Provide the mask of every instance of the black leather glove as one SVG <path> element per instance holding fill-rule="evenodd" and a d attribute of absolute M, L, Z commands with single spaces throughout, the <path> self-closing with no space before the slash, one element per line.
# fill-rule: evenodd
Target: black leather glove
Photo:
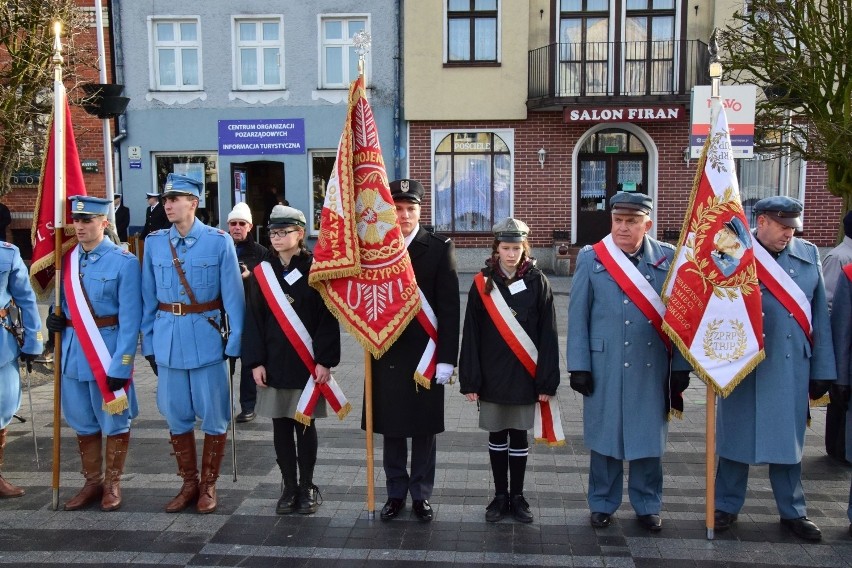
<path fill-rule="evenodd" d="M 817 400 L 827 393 L 834 381 L 817 380 L 811 380 L 809 383 L 809 396 L 811 400 Z"/>
<path fill-rule="evenodd" d="M 830 394 L 831 404 L 837 407 L 841 412 L 845 412 L 848 410 L 850 397 L 850 385 L 832 384 L 829 389 Z"/>
<path fill-rule="evenodd" d="M 145 356 L 145 358 L 148 362 L 155 376 L 158 376 L 158 367 L 154 355 L 147 355 L 149 356 Z"/>
<path fill-rule="evenodd" d="M 583 396 L 590 396 L 594 390 L 594 381 L 591 373 L 587 371 L 574 371 L 570 373 L 570 387 Z"/>
<path fill-rule="evenodd" d="M 684 392 L 689 387 L 690 381 L 689 371 L 670 371 L 670 378 L 669 382 L 671 391 L 679 394 Z"/>
<path fill-rule="evenodd" d="M 114 392 L 126 387 L 128 380 L 119 378 L 111 377 L 107 376 L 107 385 L 110 390 Z"/>
<path fill-rule="evenodd" d="M 65 330 L 67 321 L 66 317 L 63 314 L 57 315 L 51 311 L 46 318 L 46 328 L 52 333 L 61 333 Z"/>

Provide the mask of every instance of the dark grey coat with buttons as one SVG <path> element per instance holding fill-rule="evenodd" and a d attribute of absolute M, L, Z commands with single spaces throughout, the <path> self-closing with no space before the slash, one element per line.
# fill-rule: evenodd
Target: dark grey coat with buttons
<path fill-rule="evenodd" d="M 590 245 L 580 252 L 572 285 L 569 309 L 567 361 L 569 371 L 591 371 L 594 381 L 594 393 L 584 399 L 584 442 L 589 449 L 616 459 L 629 460 L 663 456 L 667 434 L 667 425 L 665 400 L 669 370 L 669 356 L 665 345 L 652 324 L 622 290 L 600 261 Z M 645 236 L 638 270 L 659 294 L 662 288 L 675 251 L 673 246 Z M 689 363 L 677 352 L 671 366 L 675 370 L 690 370 Z"/>

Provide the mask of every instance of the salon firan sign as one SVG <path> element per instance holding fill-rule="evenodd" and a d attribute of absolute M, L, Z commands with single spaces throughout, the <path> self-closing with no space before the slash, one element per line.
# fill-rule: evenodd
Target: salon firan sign
<path fill-rule="evenodd" d="M 685 108 L 680 105 L 639 105 L 639 106 L 566 108 L 564 112 L 564 123 L 590 123 L 613 122 L 660 122 L 679 121 L 685 119 Z"/>

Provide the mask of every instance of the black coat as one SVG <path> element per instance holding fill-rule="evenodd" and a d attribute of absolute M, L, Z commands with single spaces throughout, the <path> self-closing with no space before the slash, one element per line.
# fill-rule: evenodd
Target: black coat
<path fill-rule="evenodd" d="M 560 382 L 558 336 L 552 292 L 548 281 L 540 270 L 533 267 L 521 277 L 527 289 L 513 294 L 509 290 L 505 279 L 501 276 L 494 277 L 494 285 L 514 313 L 517 320 L 532 340 L 538 351 L 538 355 L 535 378 L 530 375 L 503 339 L 486 310 L 475 284 L 470 289 L 465 317 L 459 366 L 460 390 L 462 394 L 477 393 L 481 400 L 501 404 L 531 404 L 537 401 L 539 393 L 554 396 Z M 486 268 L 481 272 L 487 277 L 492 269 Z"/>
<path fill-rule="evenodd" d="M 116 232 L 121 242 L 128 242 L 128 230 L 130 222 L 130 215 L 129 208 L 122 204 L 115 209 L 115 214 Z"/>
<path fill-rule="evenodd" d="M 248 299 L 243 331 L 241 356 L 242 364 L 250 368 L 265 365 L 268 386 L 281 389 L 303 389 L 310 376 L 310 372 L 282 331 L 266 300 L 254 275 L 249 278 L 247 294 Z M 270 252 L 264 260 L 269 262 L 285 294 L 293 300 L 291 304 L 312 338 L 315 362 L 329 368 L 336 366 L 340 360 L 341 351 L 340 332 L 338 322 L 325 305 L 319 293 L 308 284 L 308 276 L 313 257 L 307 251 L 291 259 L 289 270 L 298 269 L 303 275 L 291 285 L 284 281 L 283 267 L 277 255 Z"/>
<path fill-rule="evenodd" d="M 394 437 L 410 437 L 436 434 L 444 431 L 444 387 L 433 382 L 430 389 L 419 387 L 414 380 L 415 369 L 426 347 L 428 336 L 417 320 L 412 320 L 397 340 L 383 356 L 372 363 L 374 432 Z M 434 312 L 438 323 L 437 362 L 456 365 L 458 353 L 460 307 L 459 288 L 453 244 L 448 238 L 432 234 L 420 227 L 408 249 L 417 282 Z M 366 425 L 362 416 L 362 429 Z"/>
<path fill-rule="evenodd" d="M 168 220 L 164 207 L 160 202 L 154 207 L 153 212 L 149 206 L 146 210 L 146 218 L 144 227 L 140 235 L 143 240 L 150 233 L 162 229 L 170 228 L 171 224 Z"/>
<path fill-rule="evenodd" d="M 257 243 L 251 235 L 248 235 L 245 241 L 239 243 L 235 243 L 237 253 L 238 261 L 244 263 L 249 271 L 252 271 L 264 258 L 270 252 L 267 248 Z"/>

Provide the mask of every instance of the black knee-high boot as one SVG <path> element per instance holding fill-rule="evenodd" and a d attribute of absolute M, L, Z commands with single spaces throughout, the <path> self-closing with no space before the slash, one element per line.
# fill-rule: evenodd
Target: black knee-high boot
<path fill-rule="evenodd" d="M 297 512 L 301 514 L 311 514 L 316 512 L 321 501 L 318 489 L 313 483 L 313 473 L 316 462 L 318 446 L 317 435 L 315 420 L 311 420 L 311 424 L 306 427 L 300 424 L 296 425 L 296 436 L 298 448 L 298 462 L 300 474 L 298 497 Z"/>
<path fill-rule="evenodd" d="M 273 438 L 278 464 L 282 474 L 282 494 L 275 509 L 277 514 L 291 514 L 296 508 L 297 492 L 297 486 L 296 468 L 297 464 L 296 455 L 296 447 L 294 439 L 294 428 L 296 424 L 291 418 L 274 418 L 273 423 Z"/>

